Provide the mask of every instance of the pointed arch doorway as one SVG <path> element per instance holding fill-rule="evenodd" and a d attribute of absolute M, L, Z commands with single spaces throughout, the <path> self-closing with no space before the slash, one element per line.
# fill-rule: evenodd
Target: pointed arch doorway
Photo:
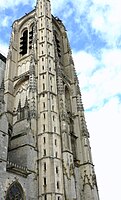
<path fill-rule="evenodd" d="M 5 200 L 25 200 L 25 197 L 23 189 L 19 182 L 16 181 L 12 183 L 8 189 Z"/>

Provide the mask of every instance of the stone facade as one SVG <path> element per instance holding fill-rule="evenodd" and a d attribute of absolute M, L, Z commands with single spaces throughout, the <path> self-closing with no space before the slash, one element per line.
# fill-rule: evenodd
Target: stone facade
<path fill-rule="evenodd" d="M 5 88 L 4 93 L 3 109 L 0 114 L 0 199 L 43 200 L 99 200 L 97 184 L 91 154 L 91 150 L 89 140 L 89 133 L 86 124 L 77 75 L 76 74 L 70 47 L 65 28 L 61 20 L 51 15 L 51 6 L 49 0 L 37 0 L 36 9 L 14 22 L 12 27 L 12 31 L 6 65 L 4 84 Z"/>

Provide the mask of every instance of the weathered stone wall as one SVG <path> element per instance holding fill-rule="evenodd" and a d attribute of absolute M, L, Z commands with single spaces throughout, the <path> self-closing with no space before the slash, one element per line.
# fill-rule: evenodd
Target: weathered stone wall
<path fill-rule="evenodd" d="M 36 185 L 37 187 L 36 177 L 32 174 L 33 175 L 28 175 L 28 177 L 27 178 L 21 177 L 23 176 L 16 175 L 13 173 L 6 172 L 0 171 L 0 200 L 5 200 L 5 199 L 7 192 L 7 191 L 11 184 L 15 182 L 16 181 L 18 181 L 22 187 L 23 188 L 24 194 L 26 200 L 36 200 L 38 199 L 37 194 L 37 189 Z"/>

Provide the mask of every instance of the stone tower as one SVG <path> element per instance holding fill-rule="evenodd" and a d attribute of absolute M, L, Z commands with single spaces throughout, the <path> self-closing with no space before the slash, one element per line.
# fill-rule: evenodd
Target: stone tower
<path fill-rule="evenodd" d="M 65 28 L 61 20 L 51 15 L 51 4 L 49 0 L 38 0 L 35 9 L 13 23 L 11 37 L 7 59 L 4 84 L 5 88 L 4 94 L 5 108 L 3 112 L 5 117 L 6 122 L 0 123 L 6 125 L 0 131 L 2 139 L 2 148 L 0 160 L 0 188 L 1 200 L 4 199 L 8 200 L 12 199 L 33 200 L 99 200 L 97 184 L 91 154 L 89 139 L 89 133 L 87 129 L 81 97 L 78 80 L 75 70 L 70 47 Z"/>

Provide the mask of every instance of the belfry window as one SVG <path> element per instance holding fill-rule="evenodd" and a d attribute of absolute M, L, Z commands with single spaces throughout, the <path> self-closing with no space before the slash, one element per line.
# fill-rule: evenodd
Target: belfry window
<path fill-rule="evenodd" d="M 22 37 L 20 39 L 20 53 L 22 56 L 26 54 L 27 54 L 28 38 L 28 30 L 25 30 L 23 33 Z"/>

